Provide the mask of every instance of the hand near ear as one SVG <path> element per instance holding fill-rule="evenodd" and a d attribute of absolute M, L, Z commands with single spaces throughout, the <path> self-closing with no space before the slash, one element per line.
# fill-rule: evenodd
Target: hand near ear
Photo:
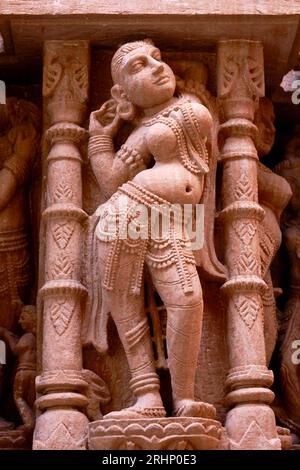
<path fill-rule="evenodd" d="M 92 112 L 90 116 L 89 129 L 90 136 L 95 134 L 102 135 L 109 135 L 110 137 L 114 137 L 118 131 L 121 123 L 121 119 L 117 111 L 117 105 L 114 99 L 111 99 L 104 103 L 99 110 Z"/>
<path fill-rule="evenodd" d="M 126 121 L 133 121 L 136 116 L 136 109 L 134 105 L 130 102 L 123 87 L 119 84 L 115 84 L 112 88 L 111 90 L 111 94 L 113 98 L 117 105 L 117 113 L 120 117 L 122 119 Z"/>

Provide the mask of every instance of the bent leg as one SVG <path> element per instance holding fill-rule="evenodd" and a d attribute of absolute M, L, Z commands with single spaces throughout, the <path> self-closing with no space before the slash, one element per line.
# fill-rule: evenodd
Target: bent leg
<path fill-rule="evenodd" d="M 129 253 L 121 250 L 118 260 L 118 267 L 113 291 L 104 290 L 105 302 L 108 304 L 111 315 L 115 323 L 118 333 L 126 354 L 131 374 L 130 386 L 134 394 L 137 398 L 137 402 L 134 406 L 120 412 L 110 413 L 107 417 L 115 417 L 134 418 L 137 413 L 147 416 L 165 416 L 165 411 L 163 407 L 159 391 L 159 379 L 155 369 L 148 319 L 145 313 L 143 291 L 139 295 L 131 293 L 131 285 L 134 267 L 135 253 Z M 104 275 L 105 263 L 101 263 L 100 269 Z"/>
<path fill-rule="evenodd" d="M 26 396 L 28 392 L 32 387 L 32 383 L 36 375 L 30 371 L 19 371 L 16 375 L 14 383 L 14 389 L 13 391 L 15 403 L 19 412 L 21 418 L 24 424 L 24 427 L 28 429 L 33 429 L 35 424 L 34 411 L 29 405 L 26 400 Z"/>

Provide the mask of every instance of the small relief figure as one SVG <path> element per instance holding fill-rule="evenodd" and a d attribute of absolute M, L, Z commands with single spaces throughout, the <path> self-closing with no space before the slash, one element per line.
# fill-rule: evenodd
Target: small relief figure
<path fill-rule="evenodd" d="M 88 418 L 92 421 L 96 421 L 102 418 L 101 406 L 107 404 L 111 399 L 110 393 L 106 384 L 99 376 L 90 370 L 86 369 L 83 369 L 82 372 L 83 377 L 88 384 L 88 388 L 87 393 L 88 403 L 86 411 Z"/>
<path fill-rule="evenodd" d="M 279 359 L 280 363 L 279 380 L 279 394 L 281 405 L 276 409 L 276 413 L 281 423 L 288 427 L 292 432 L 298 435 L 298 443 L 300 438 L 300 318 L 300 135 L 298 129 L 298 134 L 295 134 L 288 144 L 285 155 L 284 160 L 276 166 L 276 171 L 288 181 L 292 189 L 292 197 L 288 206 L 285 212 L 285 219 L 282 227 L 283 233 L 283 243 L 288 255 L 289 268 L 288 291 L 288 297 L 284 309 L 280 324 L 280 342 Z M 283 271 L 288 272 L 285 266 Z"/>
<path fill-rule="evenodd" d="M 0 326 L 14 331 L 18 320 L 11 305 L 19 302 L 24 303 L 28 302 L 28 290 L 31 279 L 31 273 L 29 243 L 28 237 L 29 203 L 28 191 L 26 185 L 31 173 L 38 147 L 39 139 L 40 114 L 36 106 L 29 102 L 8 97 L 6 105 L 0 105 Z"/>
<path fill-rule="evenodd" d="M 171 379 L 173 403 L 173 416 L 180 416 L 214 418 L 215 410 L 212 405 L 194 400 L 195 375 L 201 338 L 203 310 L 202 290 L 196 263 L 214 279 L 225 279 L 223 266 L 218 262 L 214 249 L 212 226 L 198 225 L 192 210 L 199 202 L 204 202 L 204 210 L 214 210 L 208 200 L 211 195 L 210 184 L 211 168 L 216 166 L 212 159 L 212 134 L 213 124 L 210 112 L 190 93 L 186 96 L 177 93 L 175 77 L 171 68 L 162 61 L 160 50 L 149 40 L 126 43 L 119 48 L 112 59 L 111 70 L 114 84 L 111 90 L 112 98 L 90 116 L 89 159 L 101 190 L 108 200 L 97 209 L 98 218 L 90 246 L 92 255 L 89 262 L 92 267 L 88 282 L 92 287 L 89 298 L 89 313 L 84 335 L 84 342 L 93 344 L 100 353 L 107 348 L 106 328 L 108 315 L 112 317 L 125 350 L 131 374 L 130 387 L 137 400 L 133 406 L 109 413 L 104 418 L 137 419 L 143 417 L 164 417 L 166 413 L 159 391 L 160 381 L 155 368 L 148 322 L 144 306 L 143 280 L 145 268 L 167 311 L 167 325 L 166 332 L 168 363 Z M 124 144 L 115 152 L 113 140 L 124 121 L 130 121 L 134 128 Z M 203 230 L 204 246 L 193 245 L 193 236 Z M 197 229 L 192 233 L 185 221 L 193 219 Z M 180 217 L 185 209 L 189 210 L 189 218 Z M 161 222 L 167 224 L 163 230 Z"/>
<path fill-rule="evenodd" d="M 16 405 L 23 423 L 22 427 L 27 431 L 32 431 L 34 427 L 35 419 L 34 407 L 35 397 L 36 358 L 36 307 L 31 305 L 26 305 L 21 308 L 19 323 L 25 333 L 20 337 L 0 326 L 0 336 L 8 345 L 14 355 L 17 356 L 18 362 L 17 370 L 15 374 L 13 391 L 14 399 Z"/>
<path fill-rule="evenodd" d="M 261 265 L 262 270 L 261 276 L 265 281 L 268 288 L 262 295 L 264 310 L 264 329 L 266 349 L 266 355 L 267 363 L 269 364 L 274 350 L 277 338 L 278 328 L 275 297 L 270 269 L 271 264 L 281 244 L 281 239 L 280 218 L 291 197 L 291 189 L 288 183 L 280 176 L 272 171 L 260 162 L 258 164 L 258 191 L 259 203 L 265 211 L 265 216 L 259 226 Z M 256 113 L 254 122 L 258 129 L 258 134 L 256 140 L 256 145 L 259 158 L 266 156 L 270 151 L 274 143 L 275 133 L 274 121 L 275 117 L 272 102 L 266 97 L 260 99 L 259 107 Z"/>
<path fill-rule="evenodd" d="M 194 102 L 196 97 L 198 100 L 208 108 L 213 118 L 213 124 L 218 127 L 219 121 L 219 110 L 216 97 L 208 90 L 209 76 L 208 67 L 203 62 L 191 60 L 174 60 L 169 63 L 176 74 L 176 84 L 177 88 L 176 91 L 181 95 L 189 98 Z"/>

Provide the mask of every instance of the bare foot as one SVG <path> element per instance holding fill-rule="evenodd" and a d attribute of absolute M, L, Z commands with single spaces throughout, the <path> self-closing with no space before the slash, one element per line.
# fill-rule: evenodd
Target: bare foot
<path fill-rule="evenodd" d="M 152 418 L 162 418 L 166 416 L 165 408 L 163 407 L 142 408 L 136 405 L 124 409 L 123 410 L 111 412 L 105 415 L 102 419 L 131 419 Z"/>
<path fill-rule="evenodd" d="M 166 416 L 166 414 L 161 398 L 160 394 L 157 392 L 149 392 L 142 395 L 139 395 L 136 402 L 133 406 L 117 411 L 109 413 L 102 418 L 107 419 L 138 419 L 143 417 L 146 418 L 162 418 Z"/>
<path fill-rule="evenodd" d="M 199 401 L 195 401 L 190 399 L 184 400 L 177 400 L 176 407 L 174 411 L 174 416 L 181 417 L 200 417 L 210 419 L 214 419 L 216 415 L 216 411 L 213 405 Z"/>

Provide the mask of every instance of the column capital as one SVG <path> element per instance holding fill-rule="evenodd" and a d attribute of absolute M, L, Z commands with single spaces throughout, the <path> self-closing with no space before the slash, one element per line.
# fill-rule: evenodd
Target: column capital
<path fill-rule="evenodd" d="M 263 47 L 261 41 L 243 40 L 221 40 L 218 44 L 217 77 L 217 83 L 218 95 L 223 105 L 226 120 L 233 118 L 244 118 L 253 120 L 256 102 L 265 94 L 264 77 Z"/>
<path fill-rule="evenodd" d="M 43 88 L 43 95 L 50 120 L 50 124 L 55 124 L 59 122 L 69 122 L 79 124 L 83 121 L 87 105 L 89 90 L 89 42 L 83 40 L 63 41 L 51 40 L 44 43 L 44 65 Z"/>

